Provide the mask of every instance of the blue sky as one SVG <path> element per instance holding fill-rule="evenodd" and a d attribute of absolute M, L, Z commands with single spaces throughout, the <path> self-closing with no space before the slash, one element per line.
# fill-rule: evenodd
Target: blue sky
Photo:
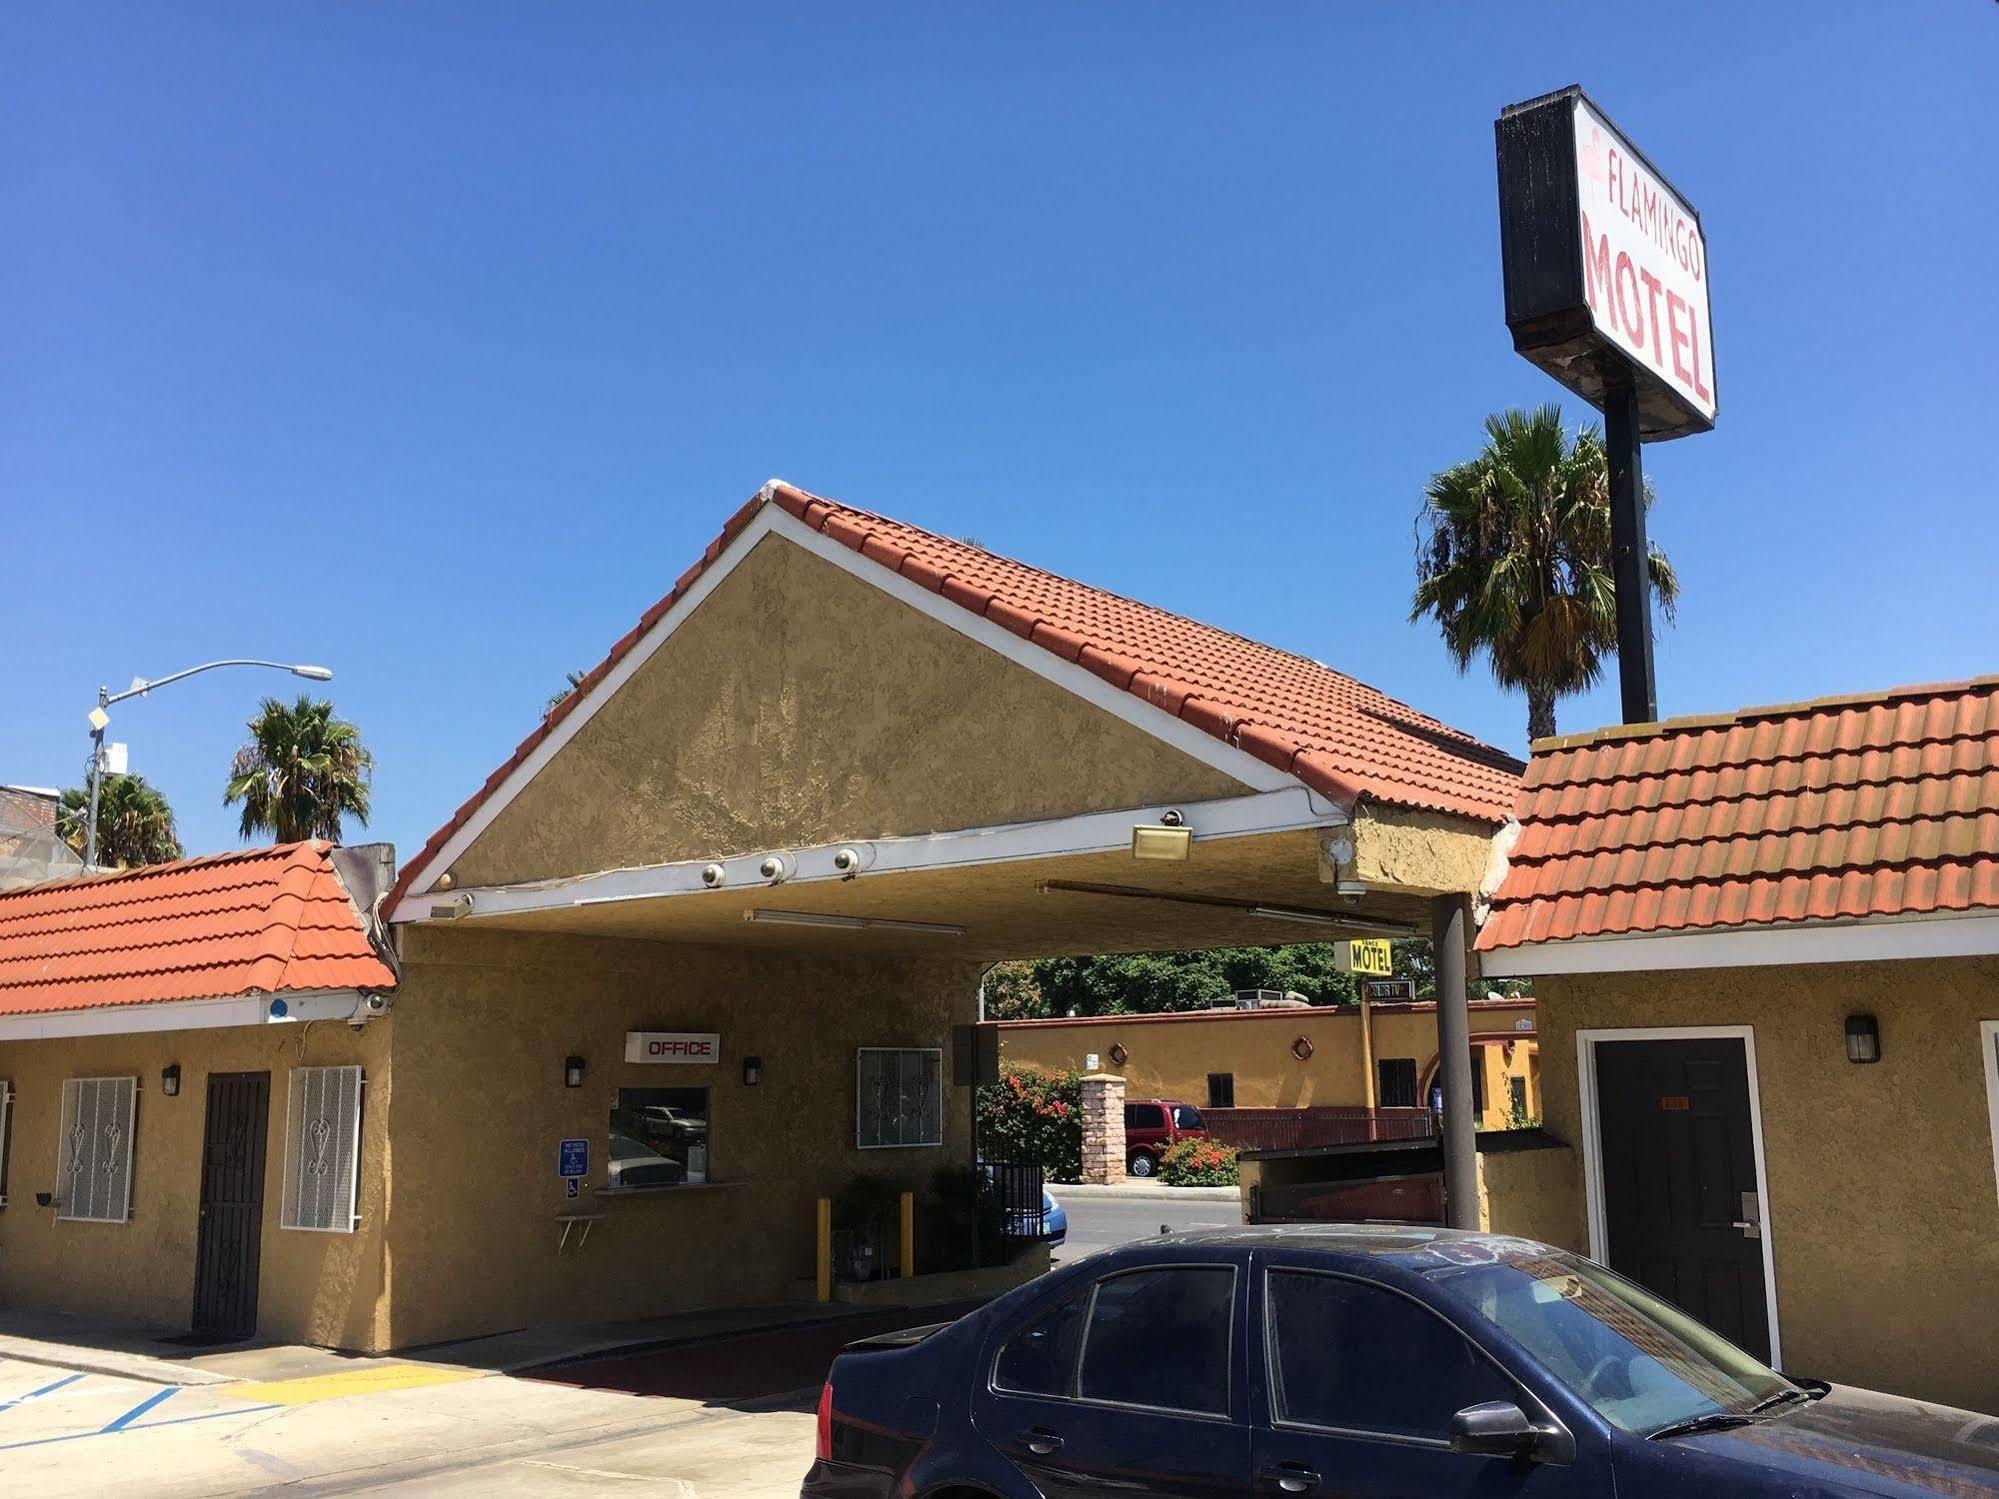
<path fill-rule="evenodd" d="M 1563 394 L 1512 352 L 1501 318 L 1491 123 L 1500 105 L 1579 80 L 1702 210 L 1712 264 L 1722 423 L 1714 434 L 1648 449 L 1654 536 L 1679 564 L 1686 596 L 1658 647 L 1661 711 L 1681 713 L 1999 671 L 1999 560 L 1993 470 L 1999 223 L 1999 10 L 1967 0 L 1918 6 L 730 6 L 26 6 L 11 12 L 1 53 L 0 464 L 13 625 L 0 634 L 0 781 L 76 784 L 95 687 L 236 653 L 325 662 L 379 761 L 372 829 L 408 854 L 521 738 L 568 669 L 590 666 L 771 474 L 1322 659 L 1501 745 L 1523 748 L 1524 703 L 1452 668 L 1431 628 L 1405 625 L 1416 502 L 1427 474 L 1474 452 L 1485 412 Z M 296 685 L 273 674 L 219 671 L 118 711 L 113 735 L 174 802 L 191 852 L 236 843 L 220 786 L 258 695 Z M 1615 682 L 1560 708 L 1565 730 L 1616 719 Z"/>

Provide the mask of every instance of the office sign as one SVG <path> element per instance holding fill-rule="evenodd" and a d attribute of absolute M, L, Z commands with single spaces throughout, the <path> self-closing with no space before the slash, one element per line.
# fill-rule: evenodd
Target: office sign
<path fill-rule="evenodd" d="M 1628 381 L 1638 390 L 1641 437 L 1654 441 L 1712 429 L 1718 412 L 1707 249 L 1698 213 L 1584 93 L 1574 86 L 1503 110 L 1496 127 L 1506 319 L 1517 351 L 1585 400 L 1602 407 L 1606 387 Z"/>
<path fill-rule="evenodd" d="M 1392 944 L 1386 939 L 1347 940 L 1336 945 L 1335 958 L 1337 971 L 1354 975 L 1387 977 L 1393 973 Z"/>
<path fill-rule="evenodd" d="M 625 1060 L 629 1063 L 662 1064 L 713 1064 L 720 1059 L 720 1034 L 706 1033 L 629 1032 L 626 1039 Z"/>

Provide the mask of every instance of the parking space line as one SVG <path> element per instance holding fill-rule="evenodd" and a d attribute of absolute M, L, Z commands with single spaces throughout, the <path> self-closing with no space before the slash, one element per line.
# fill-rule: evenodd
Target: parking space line
<path fill-rule="evenodd" d="M 101 1433 L 111 1433 L 124 1429 L 140 1416 L 159 1405 L 178 1392 L 178 1387 L 169 1386 L 146 1398 L 123 1415 L 116 1418 L 101 1429 Z"/>
<path fill-rule="evenodd" d="M 101 1429 L 76 1432 L 18 1442 L 0 1444 L 0 1451 L 12 1450 L 92 1438 L 148 1432 L 168 1427 L 252 1414 L 279 1409 L 278 1405 L 265 1404 L 150 1422 L 140 1425 L 124 1425 L 123 1421 L 129 1420 L 140 1412 L 131 1412 L 120 1421 Z M 153 1406 L 159 1402 L 156 1398 L 146 1403 Z"/>
<path fill-rule="evenodd" d="M 72 1373 L 45 1386 L 9 1400 L 0 1401 L 0 1411 L 4 1411 L 62 1388 L 83 1378 L 82 1373 Z"/>

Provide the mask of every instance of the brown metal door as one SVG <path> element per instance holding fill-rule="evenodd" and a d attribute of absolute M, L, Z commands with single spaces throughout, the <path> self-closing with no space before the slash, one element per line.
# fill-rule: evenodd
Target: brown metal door
<path fill-rule="evenodd" d="M 1665 1297 L 1759 1358 L 1770 1357 L 1760 1208 L 1745 1045 L 1739 1037 L 1599 1042 L 1595 1046 L 1607 1259 L 1611 1267 Z"/>
<path fill-rule="evenodd" d="M 208 1082 L 193 1318 L 193 1330 L 221 1337 L 252 1335 L 256 1327 L 270 1080 L 268 1072 L 211 1074 Z"/>

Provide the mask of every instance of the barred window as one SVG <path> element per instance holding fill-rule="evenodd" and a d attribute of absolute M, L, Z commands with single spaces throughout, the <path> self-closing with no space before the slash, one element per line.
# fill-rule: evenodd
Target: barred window
<path fill-rule="evenodd" d="M 138 1079 L 130 1076 L 65 1080 L 62 1090 L 57 1172 L 57 1217 L 68 1220 L 123 1223 L 130 1219 L 131 1179 Z"/>
<path fill-rule="evenodd" d="M 357 1066 L 295 1068 L 290 1071 L 282 1223 L 285 1228 L 330 1232 L 352 1232 L 358 1223 L 357 1199 L 359 1142 L 364 1072 Z"/>
<path fill-rule="evenodd" d="M 942 1052 L 940 1048 L 859 1048 L 857 1060 L 857 1146 L 862 1149 L 942 1145 Z"/>

